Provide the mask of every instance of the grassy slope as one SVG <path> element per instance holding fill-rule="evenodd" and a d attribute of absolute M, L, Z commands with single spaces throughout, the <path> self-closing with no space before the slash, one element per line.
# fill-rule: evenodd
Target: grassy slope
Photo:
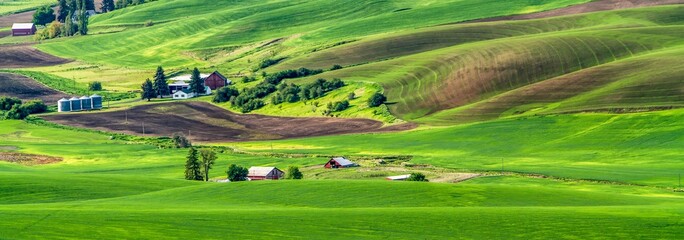
<path fill-rule="evenodd" d="M 170 67 L 189 66 L 197 65 L 206 67 L 226 62 L 215 62 L 192 58 L 183 52 L 209 48 L 245 46 L 279 38 L 288 38 L 282 45 L 268 50 L 274 52 L 288 54 L 305 52 L 327 44 L 350 40 L 372 34 L 488 17 L 514 14 L 551 9 L 584 2 L 587 0 L 538 1 L 532 4 L 528 0 L 505 1 L 480 0 L 476 1 L 447 1 L 420 3 L 399 0 L 379 2 L 373 1 L 315 1 L 234 1 L 216 6 L 213 1 L 201 0 L 166 0 L 129 8 L 93 18 L 91 28 L 137 24 L 150 20 L 159 23 L 151 27 L 131 29 L 122 32 L 67 39 L 41 45 L 40 49 L 62 56 L 71 57 L 86 61 L 112 64 L 121 66 L 154 67 L 159 64 Z M 245 59 L 227 66 L 244 67 Z M 253 60 L 264 53 L 258 53 L 248 57 Z M 407 11 L 393 12 L 405 8 L 412 8 Z M 462 14 L 449 14 L 456 11 Z"/>
<path fill-rule="evenodd" d="M 517 118 L 451 127 L 429 128 L 400 133 L 353 135 L 325 137 L 301 140 L 290 140 L 262 143 L 228 144 L 245 150 L 260 151 L 274 149 L 278 152 L 295 153 L 318 153 L 338 155 L 414 155 L 413 162 L 458 169 L 500 171 L 503 159 L 506 171 L 537 173 L 561 177 L 605 180 L 675 187 L 684 158 L 680 150 L 684 145 L 684 128 L 679 121 L 684 115 L 681 109 L 661 112 L 619 115 L 601 114 L 563 115 L 540 117 Z"/>
<path fill-rule="evenodd" d="M 9 0 L 0 2 L 0 16 L 8 15 L 14 13 L 27 11 L 36 9 L 37 7 L 50 4 L 50 5 L 54 5 L 58 2 L 54 0 Z"/>
<path fill-rule="evenodd" d="M 593 67 L 618 62 L 613 67 L 620 66 L 627 71 L 618 77 L 608 74 L 593 76 L 594 80 L 584 83 L 570 82 L 550 95 L 545 88 L 528 88 L 528 92 L 544 97 L 554 98 L 553 94 L 567 94 L 562 98 L 553 99 L 547 103 L 565 100 L 605 86 L 610 83 L 619 82 L 602 90 L 604 96 L 597 96 L 597 92 L 589 93 L 603 99 L 603 106 L 682 105 L 681 97 L 675 89 L 682 89 L 681 81 L 676 81 L 681 69 L 676 61 L 660 60 L 660 67 L 669 71 L 658 71 L 664 75 L 649 87 L 651 92 L 666 94 L 659 99 L 654 98 L 655 94 L 643 96 L 632 95 L 630 100 L 609 96 L 624 94 L 614 85 L 620 85 L 624 88 L 639 89 L 648 79 L 647 71 L 655 72 L 636 63 L 621 65 L 620 61 L 662 49 L 671 51 L 648 59 L 642 59 L 642 65 L 657 58 L 664 57 L 673 59 L 680 54 L 683 42 L 682 27 L 683 19 L 677 13 L 683 11 L 681 6 L 660 7 L 596 13 L 566 17 L 515 22 L 486 23 L 446 26 L 388 36 L 381 36 L 297 58 L 283 64 L 283 69 L 297 65 L 314 67 L 342 60 L 342 64 L 361 65 L 327 73 L 322 77 L 338 77 L 382 83 L 394 104 L 391 109 L 402 118 L 426 122 L 435 122 L 433 118 L 417 119 L 445 109 L 454 109 L 440 115 L 439 121 L 460 122 L 495 118 L 519 106 L 514 101 L 506 108 L 480 112 L 466 112 L 470 105 L 542 81 L 556 77 L 566 77 L 574 72 L 579 75 Z M 575 109 L 595 108 L 601 106 L 590 101 L 575 102 Z M 368 61 L 382 60 L 364 65 Z M 341 56 L 358 56 L 348 58 Z"/>

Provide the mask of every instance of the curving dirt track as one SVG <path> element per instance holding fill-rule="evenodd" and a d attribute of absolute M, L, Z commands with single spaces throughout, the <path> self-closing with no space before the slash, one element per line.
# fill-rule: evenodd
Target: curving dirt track
<path fill-rule="evenodd" d="M 125 111 L 104 112 L 87 114 L 65 114 L 44 116 L 45 120 L 66 125 L 139 135 L 143 135 L 143 121 L 144 123 L 144 135 L 163 136 L 169 136 L 177 132 L 182 132 L 193 141 L 210 142 L 241 141 L 267 140 L 367 132 L 372 132 L 394 130 L 406 130 L 401 127 L 382 128 L 382 123 L 374 120 L 364 119 L 278 117 L 250 114 L 242 115 L 233 113 L 204 102 L 176 102 L 138 106 Z"/>
<path fill-rule="evenodd" d="M 520 20 L 544 18 L 592 12 L 612 10 L 632 8 L 661 5 L 684 4 L 684 0 L 598 0 L 590 2 L 553 10 L 535 13 L 518 15 L 507 16 L 468 21 L 469 22 L 484 22 L 510 20 Z"/>
<path fill-rule="evenodd" d="M 49 66 L 62 64 L 71 62 L 71 60 L 60 58 L 40 51 L 34 48 L 29 44 L 15 44 L 13 45 L 0 45 L 0 68 L 21 68 L 30 67 Z"/>
<path fill-rule="evenodd" d="M 67 95 L 63 93 L 52 89 L 30 78 L 24 76 L 8 73 L 4 73 L 0 72 L 0 92 L 0 96 L 7 96 L 16 97 L 24 100 L 39 99 L 43 100 L 47 104 L 55 104 L 58 100 Z"/>

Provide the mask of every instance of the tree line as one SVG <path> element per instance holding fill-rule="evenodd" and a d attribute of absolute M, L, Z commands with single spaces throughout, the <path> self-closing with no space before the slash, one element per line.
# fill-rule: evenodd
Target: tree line
<path fill-rule="evenodd" d="M 39 40 L 78 35 L 87 35 L 88 31 L 88 19 L 87 10 L 95 10 L 94 1 L 92 0 L 59 0 L 58 5 L 57 14 L 56 16 L 51 6 L 47 5 L 38 8 L 33 16 L 33 23 L 37 25 L 46 25 L 46 28 L 41 30 L 36 34 L 35 38 Z"/>
<path fill-rule="evenodd" d="M 208 149 L 202 149 L 198 151 L 195 147 L 190 147 L 186 160 L 185 167 L 185 180 L 206 181 L 210 181 L 209 173 L 215 163 L 217 158 L 216 153 Z M 226 172 L 227 178 L 230 182 L 244 181 L 248 180 L 248 168 L 234 164 L 230 164 Z M 303 175 L 297 166 L 289 166 L 285 178 L 288 179 L 302 179 Z"/>
<path fill-rule="evenodd" d="M 24 119 L 31 114 L 42 113 L 47 111 L 47 106 L 40 100 L 33 100 L 23 103 L 20 99 L 12 97 L 0 97 L 0 116 L 4 119 L 14 119 L 19 120 Z"/>

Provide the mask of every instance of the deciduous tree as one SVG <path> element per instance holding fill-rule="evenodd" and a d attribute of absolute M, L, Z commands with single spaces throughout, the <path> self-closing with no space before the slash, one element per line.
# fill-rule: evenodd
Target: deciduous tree
<path fill-rule="evenodd" d="M 103 0 L 101 6 L 101 11 L 104 12 L 110 12 L 116 9 L 115 8 L 114 0 Z"/>
<path fill-rule="evenodd" d="M 302 179 L 303 177 L 303 175 L 297 166 L 289 166 L 286 175 L 286 179 Z"/>
<path fill-rule="evenodd" d="M 232 164 L 228 167 L 227 174 L 228 179 L 232 182 L 239 181 L 243 181 L 247 180 L 248 173 L 248 169 L 238 165 Z"/>
<path fill-rule="evenodd" d="M 209 171 L 213 166 L 217 157 L 216 156 L 215 152 L 212 151 L 207 149 L 205 149 L 200 151 L 201 158 L 202 158 L 201 162 L 201 166 L 203 171 L 204 176 L 204 180 L 207 181 L 209 180 Z"/>
<path fill-rule="evenodd" d="M 375 92 L 369 99 L 368 102 L 369 107 L 376 107 L 381 105 L 384 104 L 387 99 L 382 93 Z"/>
<path fill-rule="evenodd" d="M 34 12 L 33 17 L 33 23 L 37 25 L 45 25 L 54 21 L 56 17 L 55 16 L 54 11 L 50 5 L 47 5 L 40 7 Z"/>

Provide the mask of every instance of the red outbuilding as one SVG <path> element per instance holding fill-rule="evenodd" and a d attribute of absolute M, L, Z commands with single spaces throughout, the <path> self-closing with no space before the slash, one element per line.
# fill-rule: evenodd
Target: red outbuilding
<path fill-rule="evenodd" d="M 32 23 L 14 23 L 12 27 L 12 36 L 18 36 L 31 35 L 35 34 L 36 30 L 36 26 Z"/>
<path fill-rule="evenodd" d="M 333 158 L 331 159 L 326 163 L 324 167 L 327 168 L 342 168 L 355 167 L 359 165 L 355 163 L 354 163 L 349 160 L 342 157 L 336 157 L 338 158 Z"/>
<path fill-rule="evenodd" d="M 204 85 L 209 87 L 212 91 L 230 84 L 231 81 L 217 71 L 215 71 L 205 78 L 204 79 Z"/>

